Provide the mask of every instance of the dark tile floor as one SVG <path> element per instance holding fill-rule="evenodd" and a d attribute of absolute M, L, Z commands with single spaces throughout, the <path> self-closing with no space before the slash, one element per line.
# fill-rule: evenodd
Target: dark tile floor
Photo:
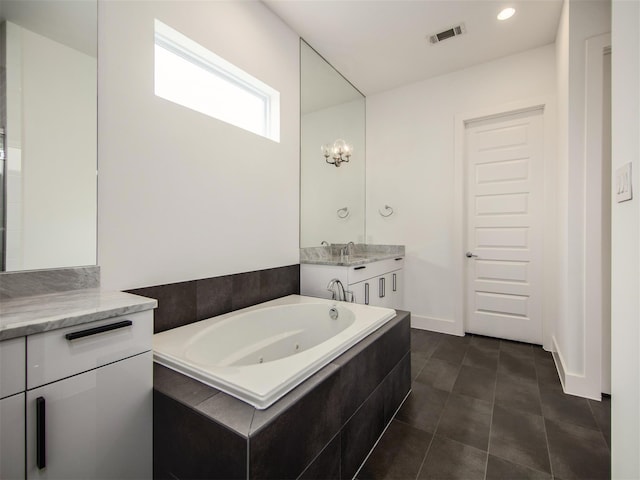
<path fill-rule="evenodd" d="M 564 394 L 550 353 L 537 346 L 477 336 L 456 337 L 412 329 L 412 392 L 358 474 L 357 479 L 563 479 L 601 479 L 610 477 L 610 398 L 598 402 Z"/>

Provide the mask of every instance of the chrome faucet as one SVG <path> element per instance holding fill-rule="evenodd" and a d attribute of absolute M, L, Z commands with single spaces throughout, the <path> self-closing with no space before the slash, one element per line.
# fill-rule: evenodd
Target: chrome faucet
<path fill-rule="evenodd" d="M 341 281 L 336 278 L 330 280 L 327 286 L 327 291 L 332 292 L 332 300 L 342 301 L 346 301 L 346 295 L 344 287 Z"/>
<path fill-rule="evenodd" d="M 353 250 L 351 249 L 355 248 L 355 245 L 353 241 L 349 241 L 341 250 L 341 257 L 347 256 L 351 255 Z"/>
<path fill-rule="evenodd" d="M 353 249 L 355 248 L 355 245 L 353 241 L 348 242 L 348 243 L 345 248 L 347 249 L 347 254 L 350 255 L 353 253 Z"/>
<path fill-rule="evenodd" d="M 321 243 L 321 246 L 327 246 L 328 248 L 329 244 L 328 242 L 323 240 Z"/>

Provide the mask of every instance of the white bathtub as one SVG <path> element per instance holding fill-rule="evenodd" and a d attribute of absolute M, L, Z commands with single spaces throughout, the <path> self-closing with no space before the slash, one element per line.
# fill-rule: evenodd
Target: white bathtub
<path fill-rule="evenodd" d="M 294 295 L 261 304 L 156 334 L 153 338 L 154 361 L 223 391 L 260 409 L 265 409 L 324 366 L 395 316 L 396 310 Z M 330 318 L 330 310 L 334 306 L 338 312 L 337 320 Z"/>

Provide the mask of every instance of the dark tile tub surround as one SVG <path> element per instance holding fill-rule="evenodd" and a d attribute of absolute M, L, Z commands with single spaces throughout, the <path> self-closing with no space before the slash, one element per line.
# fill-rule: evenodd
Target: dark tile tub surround
<path fill-rule="evenodd" d="M 398 312 L 396 317 L 325 367 L 266 410 L 259 410 L 226 394 L 157 364 L 154 365 L 154 478 L 159 479 L 223 479 L 350 479 L 354 476 L 408 393 L 411 381 L 410 316 L 409 312 Z"/>
<path fill-rule="evenodd" d="M 155 312 L 154 323 L 154 334 L 167 330 L 271 300 L 300 292 L 300 265 L 294 265 L 236 274 L 128 290 L 128 292 L 158 300 L 158 307 Z"/>

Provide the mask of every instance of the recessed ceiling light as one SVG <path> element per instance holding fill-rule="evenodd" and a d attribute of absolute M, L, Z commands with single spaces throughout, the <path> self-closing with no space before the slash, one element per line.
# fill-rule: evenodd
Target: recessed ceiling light
<path fill-rule="evenodd" d="M 497 19 L 501 20 L 505 20 L 511 18 L 515 13 L 515 9 L 510 7 L 504 9 L 497 15 Z"/>

